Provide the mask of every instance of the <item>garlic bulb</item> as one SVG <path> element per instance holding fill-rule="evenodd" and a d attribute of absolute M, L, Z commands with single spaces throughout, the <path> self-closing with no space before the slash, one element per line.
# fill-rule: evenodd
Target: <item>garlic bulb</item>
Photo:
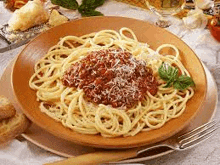
<path fill-rule="evenodd" d="M 195 0 L 195 3 L 198 8 L 203 9 L 208 9 L 212 7 L 213 5 L 213 1 L 209 0 Z"/>
<path fill-rule="evenodd" d="M 208 22 L 207 18 L 204 15 L 202 10 L 198 9 L 194 10 L 191 10 L 187 15 L 187 17 L 185 17 L 184 16 L 183 21 L 186 27 L 190 29 L 201 28 L 205 28 Z"/>

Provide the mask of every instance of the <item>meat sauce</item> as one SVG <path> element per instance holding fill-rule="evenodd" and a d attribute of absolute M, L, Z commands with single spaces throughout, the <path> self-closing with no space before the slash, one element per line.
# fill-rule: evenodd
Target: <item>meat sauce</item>
<path fill-rule="evenodd" d="M 66 71 L 62 79 L 62 81 L 65 86 L 83 89 L 84 92 L 88 100 L 98 104 L 110 105 L 115 108 L 118 107 L 125 108 L 129 108 L 133 106 L 143 99 L 148 90 L 154 96 L 157 92 L 157 81 L 153 75 L 152 69 L 146 66 L 146 62 L 142 60 L 138 60 L 132 56 L 132 54 L 126 51 L 119 49 L 103 49 L 105 50 L 94 51 L 90 52 L 86 57 L 70 66 Z"/>

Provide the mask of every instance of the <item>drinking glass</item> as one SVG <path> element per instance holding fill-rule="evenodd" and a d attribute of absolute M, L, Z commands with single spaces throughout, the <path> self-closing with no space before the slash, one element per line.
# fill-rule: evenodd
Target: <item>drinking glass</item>
<path fill-rule="evenodd" d="M 165 17 L 176 14 L 177 13 L 183 9 L 185 5 L 185 0 L 145 0 L 145 2 L 148 8 L 154 13 L 159 16 L 158 20 L 156 21 L 156 25 L 163 28 L 169 27 L 171 24 L 171 22 Z"/>

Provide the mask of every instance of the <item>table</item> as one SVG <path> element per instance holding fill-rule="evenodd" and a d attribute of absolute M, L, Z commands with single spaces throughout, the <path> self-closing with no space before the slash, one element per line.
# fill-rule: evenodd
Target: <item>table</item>
<path fill-rule="evenodd" d="M 216 81 L 218 89 L 220 89 L 220 43 L 216 41 L 212 38 L 208 29 L 199 29 L 191 30 L 186 28 L 181 20 L 175 18 L 171 18 L 176 21 L 167 30 L 173 33 L 179 37 L 191 47 L 192 49 L 204 63 L 212 73 Z M 220 164 L 220 142 L 219 144 L 220 136 L 220 131 L 218 131 L 215 136 L 204 142 L 199 146 L 192 149 L 180 152 L 174 152 L 168 155 L 163 156 L 155 159 L 143 162 L 142 163 L 150 165 L 194 165 L 198 164 L 203 165 L 216 165 Z M 9 144 L 5 146 L 0 148 L 0 164 L 9 165 L 15 165 L 26 164 L 37 165 L 51 161 L 62 159 L 63 158 L 48 152 L 25 140 L 21 141 L 15 139 Z M 104 5 L 97 9 L 102 12 L 107 16 L 122 16 L 134 18 L 150 22 L 155 22 L 156 16 L 150 12 L 142 9 L 118 2 L 107 0 Z M 19 52 L 23 47 L 23 46 L 16 49 L 0 54 L 0 76 L 1 76 L 5 68 L 9 63 Z M 7 23 L 7 22 L 11 15 L 11 13 L 4 9 L 1 1 L 0 3 L 0 25 Z M 214 118 L 220 120 L 220 105 L 218 102 L 217 111 Z M 75 13 L 76 15 L 79 13 Z"/>

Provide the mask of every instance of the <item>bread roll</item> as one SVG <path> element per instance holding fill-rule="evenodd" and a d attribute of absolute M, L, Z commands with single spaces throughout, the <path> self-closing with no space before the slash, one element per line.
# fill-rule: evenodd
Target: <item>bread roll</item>
<path fill-rule="evenodd" d="M 16 114 L 12 117 L 5 119 L 1 120 L 0 123 L 0 144 L 2 144 L 11 140 L 22 133 L 29 127 L 31 123 L 27 118 L 25 115 L 20 113 L 21 114 Z"/>
<path fill-rule="evenodd" d="M 16 110 L 15 109 L 8 99 L 5 97 L 0 95 L 0 121 L 3 119 L 11 117 L 15 115 L 16 114 Z"/>

